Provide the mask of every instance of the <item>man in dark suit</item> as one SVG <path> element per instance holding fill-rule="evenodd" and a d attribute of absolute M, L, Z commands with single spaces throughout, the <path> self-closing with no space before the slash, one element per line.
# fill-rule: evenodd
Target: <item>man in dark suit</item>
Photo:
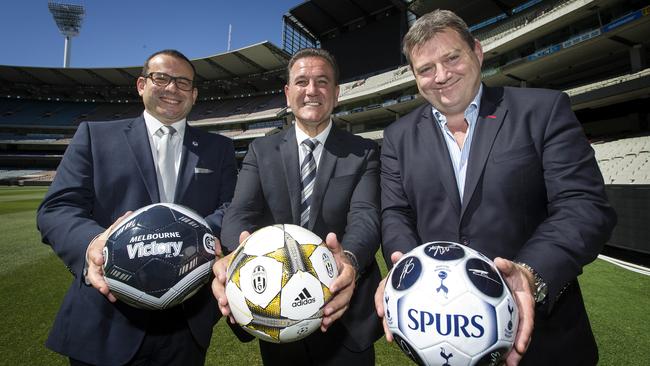
<path fill-rule="evenodd" d="M 340 269 L 340 275 L 331 287 L 335 295 L 325 307 L 321 330 L 300 341 L 287 344 L 276 344 L 260 341 L 262 359 L 266 365 L 374 365 L 374 343 L 381 334 L 381 325 L 372 305 L 372 295 L 381 277 L 374 257 L 379 245 L 379 163 L 376 143 L 335 128 L 331 120 L 331 113 L 338 100 L 338 70 L 332 55 L 321 49 L 304 49 L 295 54 L 288 64 L 288 80 L 285 89 L 286 98 L 295 118 L 295 125 L 275 135 L 255 140 L 250 146 L 240 171 L 233 201 L 224 218 L 222 244 L 231 251 L 237 247 L 242 232 L 249 232 L 271 224 L 294 224 L 303 226 L 325 239 L 328 246 L 333 251 Z M 230 313 L 224 291 L 227 257 L 214 265 L 215 277 L 213 290 L 224 316 Z M 308 185 L 300 172 L 309 173 L 309 156 L 313 154 L 316 177 Z M 306 205 L 305 188 L 310 186 L 311 194 Z M 307 148 L 305 140 L 311 141 L 312 147 Z"/>
<path fill-rule="evenodd" d="M 116 300 L 109 290 L 102 273 L 103 258 L 102 253 L 109 227 L 124 213 L 157 202 L 174 202 L 191 208 L 205 217 L 218 239 L 224 208 L 231 201 L 236 179 L 236 166 L 232 141 L 224 137 L 202 131 L 187 125 L 186 118 L 197 98 L 197 89 L 193 86 L 194 67 L 184 55 L 174 50 L 165 50 L 152 55 L 146 62 L 136 85 L 146 107 L 143 115 L 134 119 L 106 122 L 81 123 L 57 171 L 56 177 L 38 211 L 37 221 L 44 243 L 49 244 L 74 276 L 47 341 L 47 347 L 69 357 L 72 365 L 109 365 L 136 364 L 202 365 L 214 325 L 220 315 L 207 285 L 182 305 L 163 311 L 147 311 L 134 308 Z M 160 156 L 165 152 L 170 165 L 167 180 L 161 174 Z M 171 149 L 163 151 L 161 130 L 171 131 L 165 144 Z"/>
<path fill-rule="evenodd" d="M 594 260 L 609 236 L 616 220 L 605 196 L 603 180 L 590 147 L 564 93 L 539 89 L 491 88 L 481 84 L 480 73 L 483 56 L 480 43 L 474 39 L 463 21 L 450 11 L 434 11 L 417 20 L 404 39 L 404 52 L 409 60 L 420 94 L 429 102 L 385 129 L 381 155 L 382 238 L 384 257 L 394 262 L 404 253 L 424 242 L 439 240 L 455 241 L 476 249 L 493 259 L 513 292 L 519 308 L 520 324 L 513 349 L 506 360 L 508 364 L 546 365 L 551 364 L 594 365 L 599 357 L 576 277 L 584 266 Z M 382 316 L 383 281 L 378 289 L 375 300 L 378 312 Z"/>

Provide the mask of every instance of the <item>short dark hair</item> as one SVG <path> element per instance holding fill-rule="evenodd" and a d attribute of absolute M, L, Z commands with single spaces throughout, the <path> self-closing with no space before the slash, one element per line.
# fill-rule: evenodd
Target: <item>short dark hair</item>
<path fill-rule="evenodd" d="M 191 66 L 193 72 L 192 79 L 196 74 L 196 70 L 194 66 L 190 60 L 183 54 L 181 52 L 174 49 L 166 49 L 157 52 L 149 56 L 146 60 L 142 69 L 142 76 L 145 77 L 149 74 L 149 62 L 155 57 L 159 55 L 165 55 L 177 58 L 183 60 Z"/>
<path fill-rule="evenodd" d="M 422 16 L 414 23 L 405 36 L 403 40 L 403 52 L 410 64 L 411 62 L 410 56 L 414 48 L 421 46 L 432 38 L 437 34 L 447 29 L 455 30 L 472 50 L 474 49 L 475 39 L 471 33 L 466 23 L 457 15 L 453 11 L 437 9 Z"/>
<path fill-rule="evenodd" d="M 304 48 L 295 53 L 290 60 L 287 67 L 287 83 L 291 82 L 290 81 L 290 73 L 291 69 L 296 62 L 301 59 L 311 57 L 317 57 L 322 59 L 326 61 L 332 68 L 334 72 L 334 79 L 335 85 L 338 85 L 339 79 L 339 70 L 338 65 L 333 55 L 327 51 L 323 49 L 311 48 Z"/>

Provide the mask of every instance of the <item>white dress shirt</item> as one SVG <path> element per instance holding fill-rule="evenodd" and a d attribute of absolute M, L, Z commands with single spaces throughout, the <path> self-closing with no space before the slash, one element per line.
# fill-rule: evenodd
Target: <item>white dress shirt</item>
<path fill-rule="evenodd" d="M 157 177 L 159 192 L 163 192 L 162 179 L 158 166 L 155 162 L 158 162 L 158 149 L 160 140 L 161 138 L 155 133 L 164 125 L 145 110 L 143 114 L 148 132 L 148 136 Z M 182 151 L 182 142 L 184 137 L 186 122 L 185 118 L 176 122 L 171 125 L 177 132 L 172 136 L 171 141 L 174 154 L 174 166 L 177 179 L 179 173 Z"/>
<path fill-rule="evenodd" d="M 319 142 L 312 153 L 318 170 L 320 158 L 322 154 L 324 147 L 323 147 L 327 138 L 332 127 L 332 123 L 331 118 L 326 128 L 314 138 Z M 307 153 L 306 148 L 302 143 L 305 139 L 309 139 L 310 137 L 295 124 L 296 137 L 298 146 L 299 156 L 299 167 L 301 166 L 304 159 Z"/>

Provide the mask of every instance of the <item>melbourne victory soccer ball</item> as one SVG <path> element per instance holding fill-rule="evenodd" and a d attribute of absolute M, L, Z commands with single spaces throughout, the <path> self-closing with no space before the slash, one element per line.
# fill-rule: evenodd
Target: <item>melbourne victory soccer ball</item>
<path fill-rule="evenodd" d="M 310 231 L 299 226 L 286 224 L 269 226 L 257 230 L 244 241 L 235 252 L 227 272 L 226 294 L 232 315 L 244 330 L 263 340 L 275 343 L 287 343 L 304 338 L 319 328 L 323 314 L 323 307 L 331 297 L 329 287 L 338 275 L 336 263 L 332 253 L 318 236 Z"/>
<path fill-rule="evenodd" d="M 404 352 L 417 363 L 423 365 L 498 365 L 512 347 L 518 326 L 518 312 L 515 301 L 504 281 L 490 260 L 479 252 L 452 242 L 431 242 L 419 246 L 403 256 L 389 273 L 384 294 L 385 319 L 396 342 Z"/>
<path fill-rule="evenodd" d="M 197 213 L 181 205 L 165 203 L 159 203 L 144 207 L 132 213 L 111 231 L 104 250 L 104 273 L 111 292 L 120 300 L 132 306 L 147 309 L 167 309 L 179 304 L 191 296 L 208 281 L 215 256 L 215 239 L 205 220 Z"/>

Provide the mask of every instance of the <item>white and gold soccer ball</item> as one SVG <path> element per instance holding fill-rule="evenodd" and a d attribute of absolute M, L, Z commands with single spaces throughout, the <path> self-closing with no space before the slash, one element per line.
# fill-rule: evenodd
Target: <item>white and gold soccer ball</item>
<path fill-rule="evenodd" d="M 296 225 L 285 224 L 264 227 L 251 234 L 235 251 L 227 273 L 226 294 L 233 318 L 249 333 L 263 340 L 275 343 L 286 343 L 304 338 L 319 328 L 323 314 L 323 308 L 332 296 L 329 287 L 339 274 L 334 257 L 321 238 L 308 230 Z"/>

